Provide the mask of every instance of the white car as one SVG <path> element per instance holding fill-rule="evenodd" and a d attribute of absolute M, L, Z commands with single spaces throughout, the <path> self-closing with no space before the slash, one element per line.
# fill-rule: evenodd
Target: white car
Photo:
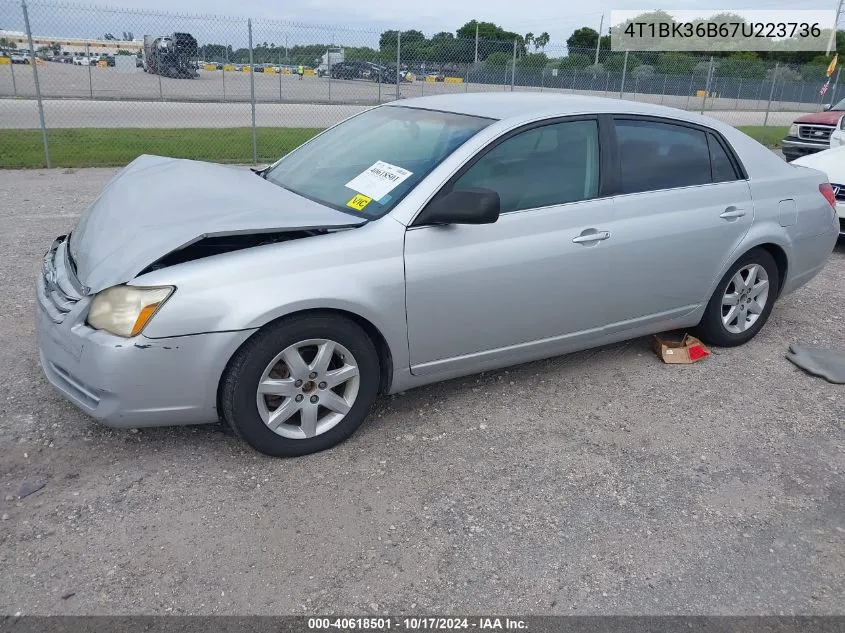
<path fill-rule="evenodd" d="M 830 149 L 797 158 L 790 164 L 813 168 L 824 172 L 832 186 L 836 201 L 836 206 L 840 228 L 840 236 L 845 236 L 845 136 L 841 136 L 842 144 L 835 146 Z M 840 135 L 843 130 L 839 130 Z"/>
<path fill-rule="evenodd" d="M 835 130 L 831 135 L 830 140 L 830 147 L 833 148 L 845 146 L 845 130 L 840 128 Z"/>

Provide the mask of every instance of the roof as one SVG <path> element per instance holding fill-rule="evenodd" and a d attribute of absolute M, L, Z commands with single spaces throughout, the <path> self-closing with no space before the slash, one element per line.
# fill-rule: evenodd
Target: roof
<path fill-rule="evenodd" d="M 505 130 L 533 121 L 560 116 L 604 113 L 649 115 L 699 124 L 720 132 L 740 154 L 747 172 L 752 179 L 771 180 L 776 181 L 788 173 L 789 165 L 778 156 L 759 143 L 735 128 L 716 119 L 696 113 L 654 104 L 593 96 L 556 93 L 545 93 L 526 91 L 498 91 L 492 92 L 445 94 L 392 101 L 384 106 L 422 108 L 490 118 L 500 120 L 493 125 Z"/>
<path fill-rule="evenodd" d="M 661 116 L 693 121 L 700 121 L 700 116 L 677 109 L 658 105 L 612 98 L 579 95 L 532 92 L 525 91 L 511 92 L 502 91 L 435 95 L 394 101 L 390 105 L 438 110 L 503 120 L 502 119 L 550 116 L 562 116 L 583 113 L 626 113 Z"/>

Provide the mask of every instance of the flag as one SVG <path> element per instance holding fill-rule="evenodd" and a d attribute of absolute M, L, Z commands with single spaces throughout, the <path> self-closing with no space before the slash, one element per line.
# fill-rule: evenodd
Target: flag
<path fill-rule="evenodd" d="M 833 59 L 829 65 L 827 69 L 826 74 L 827 77 L 831 77 L 834 72 L 838 62 L 838 54 L 836 54 Z"/>
<path fill-rule="evenodd" d="M 824 96 L 827 91 L 829 87 L 830 82 L 830 78 L 829 76 L 827 80 L 820 90 L 820 96 Z"/>

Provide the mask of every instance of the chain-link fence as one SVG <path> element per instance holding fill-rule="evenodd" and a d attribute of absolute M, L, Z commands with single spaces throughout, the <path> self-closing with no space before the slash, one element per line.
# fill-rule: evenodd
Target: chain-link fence
<path fill-rule="evenodd" d="M 399 99 L 445 93 L 524 90 L 587 94 L 649 102 L 708 113 L 733 125 L 788 125 L 797 114 L 816 110 L 839 99 L 838 72 L 826 96 L 818 94 L 826 77 L 824 65 L 765 62 L 753 56 L 723 58 L 677 53 L 626 53 L 552 45 L 540 39 L 487 40 L 441 32 L 429 37 L 418 31 L 362 30 L 235 17 L 193 16 L 41 1 L 0 0 L 0 108 L 0 166 L 121 164 L 144 152 L 228 162 L 264 162 L 273 160 L 321 129 L 372 105 Z"/>

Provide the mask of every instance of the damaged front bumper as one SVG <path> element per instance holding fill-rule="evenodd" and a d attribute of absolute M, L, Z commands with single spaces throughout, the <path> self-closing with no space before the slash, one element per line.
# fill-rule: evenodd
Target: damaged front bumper
<path fill-rule="evenodd" d="M 48 380 L 56 389 L 87 414 L 115 427 L 133 427 L 207 423 L 218 421 L 216 406 L 218 384 L 228 360 L 254 330 L 208 333 L 166 338 L 123 338 L 89 327 L 85 321 L 91 297 L 73 293 L 80 286 L 65 263 L 63 243 L 58 242 L 45 257 L 45 264 L 37 284 L 37 341 L 41 365 Z"/>

